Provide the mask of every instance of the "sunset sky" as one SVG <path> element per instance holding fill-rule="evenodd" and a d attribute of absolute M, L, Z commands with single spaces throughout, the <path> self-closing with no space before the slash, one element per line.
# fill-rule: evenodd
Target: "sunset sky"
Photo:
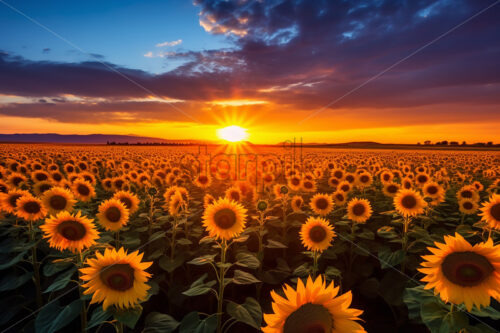
<path fill-rule="evenodd" d="M 247 128 L 250 142 L 273 143 L 300 138 L 305 142 L 377 141 L 387 143 L 415 143 L 427 140 L 486 141 L 500 142 L 500 0 L 464 0 L 268 1 L 166 0 L 130 1 L 44 1 L 0 0 L 0 133 L 131 134 L 174 139 L 216 140 L 216 130 L 232 124 Z"/>

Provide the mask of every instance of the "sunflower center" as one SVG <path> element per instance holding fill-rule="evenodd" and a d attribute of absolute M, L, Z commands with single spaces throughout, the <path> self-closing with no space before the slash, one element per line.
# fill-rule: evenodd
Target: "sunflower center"
<path fill-rule="evenodd" d="M 300 179 L 296 178 L 292 178 L 292 181 L 291 181 L 294 186 L 296 186 L 300 184 Z"/>
<path fill-rule="evenodd" d="M 304 187 L 307 189 L 311 189 L 313 186 L 311 182 L 307 181 L 308 182 L 304 182 Z"/>
<path fill-rule="evenodd" d="M 232 191 L 230 194 L 231 199 L 235 201 L 239 201 L 240 197 L 239 193 L 236 191 Z"/>
<path fill-rule="evenodd" d="M 424 183 L 427 182 L 427 177 L 423 175 L 422 175 L 417 178 L 420 183 Z"/>
<path fill-rule="evenodd" d="M 12 181 L 12 183 L 16 186 L 17 186 L 24 180 L 20 177 L 14 177 Z"/>
<path fill-rule="evenodd" d="M 119 291 L 125 291 L 133 287 L 134 281 L 134 269 L 128 264 L 114 264 L 103 268 L 100 273 L 100 277 L 103 283 L 110 288 Z"/>
<path fill-rule="evenodd" d="M 113 223 L 115 223 L 119 221 L 121 217 L 121 212 L 119 209 L 119 208 L 112 206 L 107 209 L 105 215 L 108 220 Z"/>
<path fill-rule="evenodd" d="M 48 178 L 46 174 L 42 173 L 38 173 L 37 175 L 36 173 L 36 179 L 39 181 L 47 180 L 47 178 Z"/>
<path fill-rule="evenodd" d="M 353 214 L 357 216 L 360 216 L 364 214 L 366 210 L 364 205 L 362 203 L 358 203 L 354 205 L 352 209 Z"/>
<path fill-rule="evenodd" d="M 438 191 L 437 187 L 435 186 L 430 186 L 427 188 L 427 192 L 432 195 L 436 194 Z"/>
<path fill-rule="evenodd" d="M 52 176 L 53 179 L 57 181 L 58 181 L 62 180 L 62 176 L 58 173 L 54 173 Z"/>
<path fill-rule="evenodd" d="M 117 188 L 121 188 L 122 187 L 124 182 L 122 181 L 124 180 L 119 179 L 114 182 L 116 183 L 114 183 Z"/>
<path fill-rule="evenodd" d="M 468 190 L 466 190 L 462 192 L 461 195 L 464 198 L 471 198 L 472 196 L 472 192 Z"/>
<path fill-rule="evenodd" d="M 66 206 L 67 202 L 66 198 L 60 195 L 55 195 L 51 197 L 49 203 L 52 208 L 56 210 L 63 210 Z"/>
<path fill-rule="evenodd" d="M 399 188 L 395 185 L 390 185 L 387 187 L 387 191 L 390 193 L 396 193 L 398 189 Z"/>
<path fill-rule="evenodd" d="M 463 203 L 463 207 L 464 209 L 469 210 L 473 208 L 473 204 L 471 202 L 467 201 Z"/>
<path fill-rule="evenodd" d="M 318 304 L 306 303 L 293 312 L 287 317 L 283 329 L 283 333 L 330 333 L 333 329 L 333 319 L 329 311 L 323 306 Z"/>
<path fill-rule="evenodd" d="M 130 209 L 132 206 L 132 200 L 131 202 L 130 198 L 126 197 L 121 197 L 119 200 L 124 204 L 127 209 Z"/>
<path fill-rule="evenodd" d="M 206 184 L 208 182 L 208 178 L 206 176 L 202 175 L 200 177 L 199 175 L 198 181 L 202 184 Z"/>
<path fill-rule="evenodd" d="M 341 171 L 337 171 L 333 173 L 335 174 L 334 175 L 335 177 L 340 179 L 340 177 L 341 179 L 343 175 Z"/>
<path fill-rule="evenodd" d="M 9 203 L 12 207 L 16 207 L 16 201 L 22 196 L 19 194 L 14 194 L 12 195 L 11 195 L 9 199 Z"/>
<path fill-rule="evenodd" d="M 23 207 L 26 212 L 30 214 L 36 214 L 40 212 L 41 208 L 39 204 L 37 202 L 33 201 L 29 201 Z"/>
<path fill-rule="evenodd" d="M 383 177 L 385 181 L 388 181 L 390 179 L 390 175 L 386 174 L 385 173 Z"/>
<path fill-rule="evenodd" d="M 84 196 L 86 196 L 90 194 L 90 189 L 85 185 L 81 184 L 79 185 L 78 185 L 77 189 L 78 193 Z"/>
<path fill-rule="evenodd" d="M 366 175 L 364 175 L 360 177 L 361 182 L 366 183 L 369 181 L 369 177 Z"/>
<path fill-rule="evenodd" d="M 225 208 L 218 211 L 214 214 L 214 219 L 215 223 L 219 228 L 224 229 L 229 229 L 235 225 L 236 221 L 236 215 L 234 211 L 228 208 Z"/>
<path fill-rule="evenodd" d="M 86 234 L 86 229 L 80 222 L 73 220 L 67 220 L 69 221 L 64 221 L 59 224 L 57 228 L 57 231 L 65 238 L 71 241 L 76 241 L 80 240 L 84 238 Z"/>
<path fill-rule="evenodd" d="M 351 183 L 354 182 L 355 179 L 354 178 L 352 175 L 348 175 L 347 177 L 346 175 L 346 180 Z"/>
<path fill-rule="evenodd" d="M 413 208 L 417 205 L 417 201 L 415 197 L 412 195 L 405 195 L 401 201 L 402 206 L 405 208 L 409 209 Z"/>
<path fill-rule="evenodd" d="M 442 266 L 443 273 L 446 278 L 453 283 L 465 287 L 470 287 L 478 285 L 484 281 L 495 270 L 491 264 L 485 257 L 474 252 L 466 251 L 468 252 L 455 252 L 448 255 L 443 261 Z"/>
<path fill-rule="evenodd" d="M 312 227 L 309 232 L 309 236 L 312 241 L 316 243 L 320 243 L 321 242 L 325 239 L 327 234 L 325 229 L 323 228 L 325 227 L 319 226 L 318 225 L 313 227 Z"/>
<path fill-rule="evenodd" d="M 320 199 L 316 200 L 316 207 L 321 210 L 323 210 L 327 208 L 328 206 L 328 202 L 326 198 L 318 198 Z"/>
<path fill-rule="evenodd" d="M 491 216 L 497 221 L 500 221 L 500 203 L 497 203 L 491 207 L 490 212 Z"/>
<path fill-rule="evenodd" d="M 350 189 L 349 185 L 346 184 L 342 186 L 341 189 L 342 191 L 347 192 L 348 192 L 349 188 Z"/>
<path fill-rule="evenodd" d="M 336 194 L 336 197 L 338 201 L 342 201 L 344 200 L 344 196 L 340 193 Z"/>

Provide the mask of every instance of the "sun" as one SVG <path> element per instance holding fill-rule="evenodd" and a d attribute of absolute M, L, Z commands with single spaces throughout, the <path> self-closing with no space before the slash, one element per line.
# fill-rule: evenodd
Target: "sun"
<path fill-rule="evenodd" d="M 221 128 L 217 130 L 217 136 L 222 139 L 231 142 L 236 142 L 244 140 L 248 138 L 249 134 L 247 133 L 247 129 L 241 127 L 239 126 L 234 125 L 222 128 Z"/>

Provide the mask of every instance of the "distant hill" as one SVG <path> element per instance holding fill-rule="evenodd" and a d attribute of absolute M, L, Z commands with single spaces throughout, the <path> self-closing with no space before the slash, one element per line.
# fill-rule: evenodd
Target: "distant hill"
<path fill-rule="evenodd" d="M 60 134 L 48 133 L 46 134 L 0 134 L 0 142 L 36 143 L 58 143 L 81 144 L 105 144 L 109 142 L 136 144 L 139 143 L 194 143 L 198 141 L 190 140 L 168 140 L 159 138 L 128 135 L 111 135 L 101 134 L 79 135 L 66 135 Z"/>

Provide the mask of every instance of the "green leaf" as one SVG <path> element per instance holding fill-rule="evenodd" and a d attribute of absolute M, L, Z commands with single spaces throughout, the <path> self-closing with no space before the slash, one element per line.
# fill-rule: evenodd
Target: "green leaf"
<path fill-rule="evenodd" d="M 44 305 L 40 310 L 40 311 L 36 317 L 35 322 L 35 332 L 48 332 L 52 324 L 58 315 L 60 310 L 59 301 L 55 300 L 57 301 L 52 301 Z"/>
<path fill-rule="evenodd" d="M 247 239 L 248 241 L 249 235 L 242 235 L 238 237 L 233 239 L 232 242 L 235 243 L 241 243 L 246 241 Z"/>
<path fill-rule="evenodd" d="M 243 252 L 241 252 L 236 255 L 237 262 L 235 264 L 244 267 L 249 267 L 247 268 L 255 269 L 259 267 L 260 265 L 260 261 L 253 255 L 249 253 Z"/>
<path fill-rule="evenodd" d="M 213 315 L 206 318 L 199 323 L 194 332 L 195 333 L 211 333 L 215 332 L 217 325 L 217 316 Z"/>
<path fill-rule="evenodd" d="M 243 285 L 262 282 L 261 281 L 251 274 L 247 272 L 239 270 L 235 270 L 234 273 L 233 282 L 236 284 L 243 284 Z"/>
<path fill-rule="evenodd" d="M 25 251 L 18 254 L 14 257 L 11 257 L 10 254 L 4 254 L 0 256 L 0 262 L 2 262 L 2 264 L 0 264 L 0 270 L 2 270 L 10 267 L 20 262 L 23 258 L 26 255 L 27 251 Z M 8 259 L 9 257 L 10 259 L 10 260 Z"/>
<path fill-rule="evenodd" d="M 182 320 L 180 324 L 179 333 L 192 333 L 196 329 L 198 325 L 201 321 L 199 317 L 199 314 L 195 311 L 188 313 Z"/>
<path fill-rule="evenodd" d="M 156 312 L 152 312 L 147 315 L 145 322 L 145 327 L 143 331 L 145 333 L 170 333 L 175 331 L 179 327 L 180 323 L 173 318 L 173 317 L 169 315 Z"/>
<path fill-rule="evenodd" d="M 60 274 L 54 281 L 44 292 L 45 293 L 60 290 L 66 287 L 70 281 L 72 277 L 76 271 L 76 267 L 74 267 Z"/>
<path fill-rule="evenodd" d="M 304 277 L 310 274 L 311 268 L 309 264 L 310 263 L 304 263 L 296 268 L 293 272 L 293 275 L 296 276 L 300 277 Z"/>
<path fill-rule="evenodd" d="M 229 301 L 226 308 L 227 313 L 232 317 L 238 321 L 246 324 L 260 331 L 261 326 L 262 316 L 262 311 L 260 306 L 258 302 L 253 298 L 247 297 L 243 304 L 239 304 Z"/>
<path fill-rule="evenodd" d="M 66 269 L 72 265 L 72 263 L 67 261 L 59 261 L 55 262 L 49 262 L 43 266 L 43 275 L 48 277 L 53 275 Z"/>
<path fill-rule="evenodd" d="M 468 311 L 472 314 L 476 316 L 484 317 L 488 317 L 494 320 L 499 320 L 500 318 L 500 312 L 491 306 L 487 306 L 489 307 L 484 307 L 480 309 L 480 310 L 475 307 L 473 307 L 471 311 Z"/>
<path fill-rule="evenodd" d="M 115 319 L 132 329 L 134 329 L 134 328 L 142 313 L 142 306 L 138 305 L 134 308 L 124 309 L 115 309 L 113 313 Z"/>
<path fill-rule="evenodd" d="M 57 311 L 57 315 L 58 314 L 56 318 L 50 327 L 49 332 L 56 332 L 70 323 L 76 318 L 78 317 L 81 311 L 82 307 L 82 302 L 79 298 L 68 305 Z"/>
<path fill-rule="evenodd" d="M 381 266 L 382 270 L 383 269 L 391 267 L 394 267 L 398 265 L 404 260 L 405 256 L 405 253 L 402 249 L 394 251 L 396 252 L 391 252 L 390 248 L 386 247 L 382 247 L 378 252 L 378 256 Z"/>
<path fill-rule="evenodd" d="M 90 320 L 88 323 L 87 329 L 89 329 L 99 325 L 104 322 L 108 320 L 112 315 L 112 313 L 108 311 L 104 311 L 103 307 L 100 305 L 96 307 L 92 313 Z"/>
<path fill-rule="evenodd" d="M 201 239 L 200 239 L 199 243 L 200 245 L 203 244 L 207 243 L 205 244 L 211 243 L 215 241 L 215 238 L 214 237 L 206 236 Z"/>
<path fill-rule="evenodd" d="M 214 254 L 210 254 L 208 255 L 204 255 L 191 260 L 191 261 L 186 262 L 189 264 L 196 265 L 202 265 L 207 264 L 214 261 L 214 259 L 216 255 Z"/>
<path fill-rule="evenodd" d="M 168 256 L 165 255 L 160 258 L 159 263 L 160 268 L 170 273 L 182 265 L 184 261 L 182 256 L 175 256 L 173 260 Z"/>
<path fill-rule="evenodd" d="M 381 226 L 377 231 L 377 235 L 380 237 L 387 239 L 397 238 L 398 236 L 398 235 L 395 230 L 394 227 L 390 226 Z"/>
<path fill-rule="evenodd" d="M 19 295 L 10 295 L 12 296 L 3 297 L 0 301 L 0 307 L 3 311 L 0 311 L 0 327 L 6 324 L 29 302 L 23 297 Z"/>
<path fill-rule="evenodd" d="M 208 276 L 207 272 L 191 284 L 189 289 L 183 292 L 184 295 L 189 296 L 197 296 L 202 295 L 208 293 L 211 289 L 216 283 L 215 281 L 211 281 L 205 282 L 204 281 Z"/>
<path fill-rule="evenodd" d="M 364 229 L 362 233 L 356 234 L 356 236 L 364 239 L 373 240 L 375 239 L 375 235 L 372 231 Z"/>
<path fill-rule="evenodd" d="M 288 247 L 280 242 L 270 239 L 268 239 L 267 242 L 268 243 L 264 246 L 267 248 L 286 248 Z"/>
<path fill-rule="evenodd" d="M 33 272 L 27 272 L 20 276 L 14 273 L 10 273 L 6 275 L 2 275 L 4 276 L 0 282 L 0 291 L 6 291 L 16 289 L 23 285 L 24 284 L 32 278 L 33 274 Z"/>
<path fill-rule="evenodd" d="M 419 286 L 412 288 L 406 288 L 404 292 L 403 299 L 404 303 L 408 306 L 408 315 L 410 319 L 420 321 L 420 310 L 421 304 L 430 298 L 435 297 L 433 292 L 424 289 L 423 286 Z"/>
<path fill-rule="evenodd" d="M 450 312 L 448 307 L 439 300 L 435 298 L 429 299 L 421 304 L 421 316 L 422 320 L 432 333 L 436 332 L 440 333 L 457 332 L 468 326 L 468 317 L 463 311 L 456 311 Z"/>
<path fill-rule="evenodd" d="M 79 315 L 82 307 L 82 302 L 79 298 L 68 305 L 60 307 L 58 301 L 53 301 L 46 304 L 41 310 L 38 314 L 35 321 L 35 332 L 51 333 L 56 332 L 70 323 Z"/>
<path fill-rule="evenodd" d="M 337 277 L 341 277 L 342 276 L 342 272 L 338 269 L 332 266 L 328 266 L 325 271 L 325 275 L 330 279 L 333 279 Z"/>
<path fill-rule="evenodd" d="M 191 245 L 192 243 L 193 242 L 186 238 L 181 238 L 176 240 L 176 243 L 180 245 Z"/>

